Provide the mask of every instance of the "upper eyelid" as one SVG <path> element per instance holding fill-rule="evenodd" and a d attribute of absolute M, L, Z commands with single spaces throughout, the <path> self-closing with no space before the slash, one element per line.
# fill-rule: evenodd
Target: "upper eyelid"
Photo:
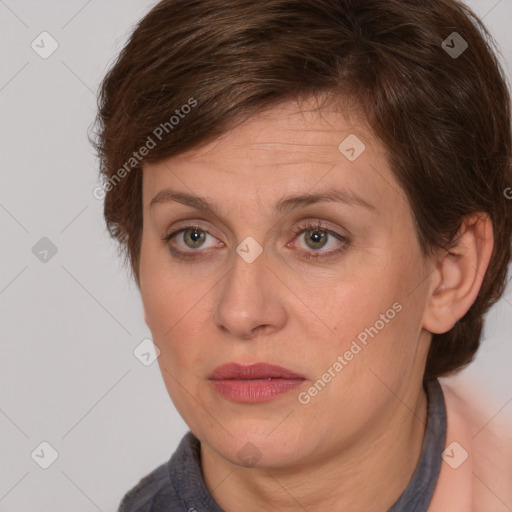
<path fill-rule="evenodd" d="M 306 231 L 312 231 L 316 229 L 322 231 L 324 231 L 330 236 L 337 239 L 341 243 L 345 243 L 349 242 L 349 237 L 343 234 L 338 232 L 335 228 L 331 227 L 323 221 L 315 220 L 304 220 L 298 222 L 298 225 L 292 230 L 295 236 L 295 239 L 302 235 Z M 198 229 L 203 232 L 218 240 L 216 236 L 212 234 L 209 230 L 202 226 L 200 222 L 196 221 L 172 230 L 169 234 L 166 234 L 163 238 L 164 241 L 169 241 L 185 231 L 194 229 Z M 191 252 L 197 252 L 201 249 L 191 250 Z M 328 251 L 317 251 L 320 252 L 330 252 Z"/>
<path fill-rule="evenodd" d="M 316 228 L 320 230 L 331 231 L 335 232 L 340 229 L 343 231 L 347 231 L 347 238 L 348 236 L 348 230 L 331 226 L 328 221 L 302 219 L 296 222 L 297 226 L 291 230 L 295 233 L 303 229 L 309 229 Z M 203 221 L 185 221 L 183 226 L 173 228 L 166 231 L 166 237 L 172 234 L 176 234 L 185 230 L 196 228 L 207 233 L 216 238 L 207 227 L 203 226 Z M 340 232 L 340 236 L 344 236 Z"/>

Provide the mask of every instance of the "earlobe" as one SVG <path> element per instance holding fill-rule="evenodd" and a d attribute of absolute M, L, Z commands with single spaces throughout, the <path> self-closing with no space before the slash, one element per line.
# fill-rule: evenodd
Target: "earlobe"
<path fill-rule="evenodd" d="M 457 236 L 455 245 L 448 251 L 444 250 L 440 252 L 432 278 L 433 288 L 428 297 L 424 315 L 423 324 L 424 329 L 434 334 L 440 334 L 449 331 L 466 313 L 475 301 L 481 286 L 491 258 L 494 243 L 491 219 L 485 213 L 477 213 L 466 218 Z"/>

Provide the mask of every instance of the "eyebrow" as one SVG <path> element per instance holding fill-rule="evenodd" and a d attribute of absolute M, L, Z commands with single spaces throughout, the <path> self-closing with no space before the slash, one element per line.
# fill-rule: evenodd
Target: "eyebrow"
<path fill-rule="evenodd" d="M 353 206 L 363 207 L 370 210 L 377 210 L 374 206 L 352 192 L 348 190 L 336 189 L 328 189 L 328 190 L 312 193 L 283 197 L 274 205 L 274 214 L 286 212 L 305 206 L 322 202 L 334 202 L 343 203 Z M 207 198 L 176 191 L 169 189 L 164 189 L 157 193 L 150 202 L 150 209 L 157 204 L 176 202 L 206 212 L 211 212 L 217 215 L 219 214 L 219 209 L 212 201 Z"/>

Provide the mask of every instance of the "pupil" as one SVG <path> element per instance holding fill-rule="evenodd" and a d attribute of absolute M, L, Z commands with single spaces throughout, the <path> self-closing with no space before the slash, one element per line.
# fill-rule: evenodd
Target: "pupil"
<path fill-rule="evenodd" d="M 311 235 L 308 239 L 312 241 L 313 245 L 321 243 L 326 236 L 326 234 L 320 231 L 316 230 L 317 231 L 310 231 Z M 313 247 L 316 248 L 318 247 Z"/>
<path fill-rule="evenodd" d="M 200 232 L 200 230 L 195 229 L 193 230 L 189 230 L 189 233 L 191 233 L 190 237 L 191 237 L 193 244 L 193 246 L 201 245 L 205 237 L 204 233 Z"/>

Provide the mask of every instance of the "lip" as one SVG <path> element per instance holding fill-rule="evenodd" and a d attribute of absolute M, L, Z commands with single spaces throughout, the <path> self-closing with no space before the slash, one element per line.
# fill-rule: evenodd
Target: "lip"
<path fill-rule="evenodd" d="M 215 390 L 225 397 L 237 402 L 248 403 L 254 403 L 265 402 L 294 389 L 305 382 L 305 377 L 283 367 L 266 363 L 259 363 L 248 365 L 241 365 L 233 362 L 217 367 L 208 378 Z"/>
<path fill-rule="evenodd" d="M 247 365 L 243 365 L 235 363 L 229 363 L 217 367 L 212 373 L 209 378 L 211 380 L 224 380 L 229 379 L 246 380 L 276 378 L 291 379 L 305 379 L 305 376 L 292 372 L 292 371 L 280 366 L 266 363 L 258 363 Z"/>

